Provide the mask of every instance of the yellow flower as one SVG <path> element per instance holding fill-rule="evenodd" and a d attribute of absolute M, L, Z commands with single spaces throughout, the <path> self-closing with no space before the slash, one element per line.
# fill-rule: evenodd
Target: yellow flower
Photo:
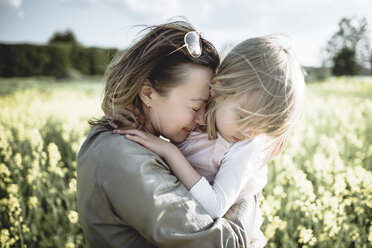
<path fill-rule="evenodd" d="M 267 239 L 271 239 L 275 234 L 277 229 L 280 230 L 282 230 L 286 228 L 287 224 L 287 222 L 282 220 L 277 216 L 275 216 L 270 223 L 271 224 L 267 226 L 265 232 L 265 236 Z"/>
<path fill-rule="evenodd" d="M 34 208 L 36 208 L 38 205 L 38 198 L 34 196 L 31 196 L 28 201 L 28 204 L 31 209 Z"/>
<path fill-rule="evenodd" d="M 300 230 L 299 237 L 299 243 L 304 244 L 308 243 L 313 237 L 313 230 L 311 229 L 307 229 L 303 226 L 299 226 L 298 229 Z"/>
<path fill-rule="evenodd" d="M 16 154 L 13 159 L 14 159 L 15 164 L 18 168 L 22 168 L 22 155 L 20 153 L 16 153 Z"/>
<path fill-rule="evenodd" d="M 0 242 L 1 244 L 5 244 L 6 242 L 7 241 L 8 241 L 10 236 L 9 231 L 10 230 L 5 229 L 1 229 L 0 234 Z"/>
<path fill-rule="evenodd" d="M 1 174 L 5 175 L 5 177 L 11 176 L 9 175 L 11 174 L 9 170 L 5 164 L 1 163 L 0 166 L 0 176 Z"/>
<path fill-rule="evenodd" d="M 64 177 L 65 175 L 65 174 L 61 168 L 62 163 L 61 159 L 61 155 L 57 146 L 55 143 L 50 143 L 48 146 L 48 150 L 49 162 L 48 171 L 49 171 L 58 175 L 61 177 Z"/>
<path fill-rule="evenodd" d="M 351 237 L 353 241 L 354 241 L 359 238 L 360 234 L 357 232 L 359 231 L 353 230 L 350 234 Z"/>
<path fill-rule="evenodd" d="M 279 185 L 275 187 L 273 191 L 273 194 L 277 196 L 282 196 L 280 197 L 284 198 L 288 195 L 283 191 L 283 187 L 280 185 Z"/>
<path fill-rule="evenodd" d="M 7 189 L 8 193 L 10 194 L 17 195 L 18 193 L 19 188 L 17 184 L 10 184 Z"/>
<path fill-rule="evenodd" d="M 75 161 L 72 162 L 72 167 L 76 168 L 77 166 L 77 162 Z"/>
<path fill-rule="evenodd" d="M 342 194 L 346 189 L 345 176 L 345 174 L 344 173 L 336 175 L 334 188 L 335 190 L 335 194 L 338 195 Z"/>
<path fill-rule="evenodd" d="M 75 194 L 76 192 L 76 179 L 74 178 L 73 177 L 69 183 L 69 191 L 71 194 Z"/>
<path fill-rule="evenodd" d="M 37 160 L 33 160 L 31 163 L 30 169 L 29 167 L 27 171 L 28 172 L 26 177 L 27 181 L 30 185 L 34 182 L 36 178 L 38 178 L 40 174 L 40 170 L 38 161 Z"/>
<path fill-rule="evenodd" d="M 8 207 L 10 212 L 15 212 L 17 215 L 20 211 L 20 203 L 18 198 L 13 195 L 10 195 L 8 199 Z"/>
<path fill-rule="evenodd" d="M 65 245 L 65 248 L 75 248 L 75 244 L 71 242 L 67 242 Z"/>
<path fill-rule="evenodd" d="M 76 222 L 77 224 L 78 218 L 78 213 L 75 211 L 71 210 L 68 215 L 68 217 L 71 223 L 75 224 Z"/>
<path fill-rule="evenodd" d="M 48 146 L 48 153 L 50 161 L 50 165 L 52 166 L 56 166 L 58 161 L 62 158 L 61 157 L 58 147 L 55 143 L 50 143 Z"/>
<path fill-rule="evenodd" d="M 22 229 L 23 233 L 31 232 L 30 231 L 30 230 L 28 226 L 24 224 L 22 224 Z"/>

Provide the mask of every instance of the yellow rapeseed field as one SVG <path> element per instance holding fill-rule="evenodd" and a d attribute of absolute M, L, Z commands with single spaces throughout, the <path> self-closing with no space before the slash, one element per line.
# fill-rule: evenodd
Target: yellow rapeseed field
<path fill-rule="evenodd" d="M 262 214 L 264 219 L 263 231 L 268 241 L 268 247 L 372 247 L 372 79 L 360 78 L 341 78 L 308 85 L 306 107 L 303 118 L 295 126 L 287 147 L 282 155 L 269 164 L 269 178 L 261 199 Z M 102 91 L 102 83 L 100 79 L 77 82 L 60 82 L 45 78 L 31 78 L 27 79 L 0 79 L 0 247 L 85 247 L 76 206 L 76 157 L 80 146 L 89 130 L 88 120 L 93 116 L 100 117 L 101 113 L 100 106 Z"/>

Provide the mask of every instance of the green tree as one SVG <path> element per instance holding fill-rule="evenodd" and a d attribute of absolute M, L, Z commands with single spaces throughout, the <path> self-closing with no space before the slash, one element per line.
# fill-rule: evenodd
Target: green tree
<path fill-rule="evenodd" d="M 54 33 L 52 37 L 50 38 L 49 43 L 50 44 L 56 44 L 65 43 L 73 45 L 78 45 L 78 43 L 75 37 L 75 36 L 71 30 L 68 30 L 64 32 L 58 32 Z"/>
<path fill-rule="evenodd" d="M 360 69 L 360 67 L 357 62 L 356 59 L 356 54 L 355 50 L 353 50 L 347 47 L 344 47 L 333 59 L 333 64 L 332 71 L 333 75 L 337 76 L 346 75 L 356 75 Z"/>
<path fill-rule="evenodd" d="M 332 72 L 336 75 L 356 75 L 362 67 L 369 67 L 368 58 L 370 53 L 370 49 L 367 34 L 367 23 L 366 18 L 356 19 L 358 18 L 342 18 L 339 23 L 339 29 L 331 38 L 328 42 L 326 47 L 327 57 L 326 64 L 332 68 Z"/>

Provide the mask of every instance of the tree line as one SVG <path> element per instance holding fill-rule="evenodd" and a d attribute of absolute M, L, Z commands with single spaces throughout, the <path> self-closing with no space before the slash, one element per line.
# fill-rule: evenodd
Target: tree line
<path fill-rule="evenodd" d="M 54 34 L 46 45 L 18 44 L 0 44 L 0 77 L 13 77 L 36 76 L 58 76 L 70 69 L 74 69 L 85 75 L 102 75 L 105 71 L 108 64 L 111 60 L 118 50 L 114 48 L 109 49 L 94 47 L 84 47 L 78 43 L 74 35 L 70 30 L 62 33 L 58 32 Z"/>

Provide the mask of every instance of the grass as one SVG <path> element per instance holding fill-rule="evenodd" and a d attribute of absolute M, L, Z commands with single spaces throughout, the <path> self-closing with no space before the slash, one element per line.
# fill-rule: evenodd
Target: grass
<path fill-rule="evenodd" d="M 268 247 L 372 247 L 372 241 L 372 106 L 372 79 L 340 78 L 321 83 L 308 84 L 307 103 L 304 118 L 297 124 L 291 135 L 288 146 L 280 157 L 269 164 L 269 178 L 261 199 L 261 204 L 264 220 L 263 231 L 268 241 Z M 77 82 L 57 81 L 50 78 L 12 78 L 14 79 L 0 79 L 0 239 L 0 247 L 84 247 L 84 240 L 78 220 L 76 205 L 76 154 L 89 129 L 87 122 L 92 116 L 101 116 L 100 105 L 103 84 L 100 78 Z"/>

